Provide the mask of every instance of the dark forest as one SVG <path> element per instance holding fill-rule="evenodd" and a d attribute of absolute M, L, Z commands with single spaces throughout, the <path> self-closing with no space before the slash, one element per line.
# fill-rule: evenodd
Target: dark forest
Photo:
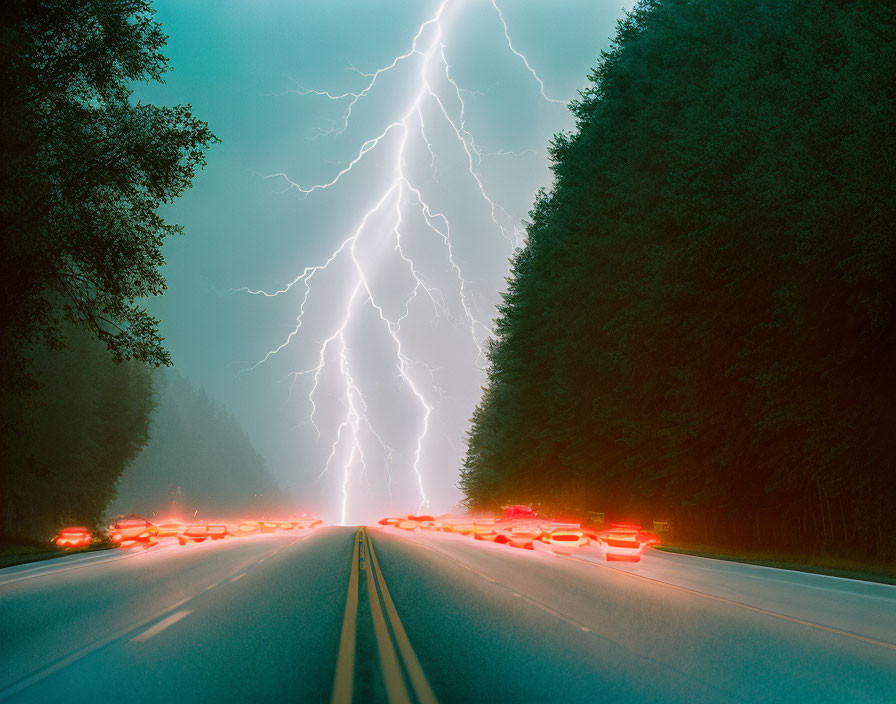
<path fill-rule="evenodd" d="M 527 246 L 516 254 L 491 348 L 488 384 L 474 416 L 461 484 L 473 509 L 531 500 L 559 512 L 605 511 L 609 517 L 671 521 L 677 540 L 896 556 L 896 540 L 889 529 L 896 504 L 896 432 L 894 351 L 896 284 L 894 89 L 896 82 L 896 7 L 889 2 L 642 1 L 619 24 L 614 42 L 589 77 L 589 86 L 571 106 L 577 122 L 573 133 L 556 135 L 551 147 L 555 185 L 539 195 L 530 214 Z"/>

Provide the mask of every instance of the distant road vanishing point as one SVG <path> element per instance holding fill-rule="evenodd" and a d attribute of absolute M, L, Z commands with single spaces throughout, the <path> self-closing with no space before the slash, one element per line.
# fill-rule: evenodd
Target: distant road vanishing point
<path fill-rule="evenodd" d="M 896 702 L 896 587 L 892 586 L 732 563 L 648 550 L 640 563 L 606 563 L 588 548 L 573 556 L 519 550 L 440 533 L 409 533 L 388 529 L 331 527 L 301 537 L 274 534 L 186 546 L 86 553 L 0 570 L 0 700 L 15 702 L 420 702 Z"/>

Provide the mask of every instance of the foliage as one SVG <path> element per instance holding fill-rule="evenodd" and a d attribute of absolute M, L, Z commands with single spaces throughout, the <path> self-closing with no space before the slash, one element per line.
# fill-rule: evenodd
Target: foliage
<path fill-rule="evenodd" d="M 171 514 L 186 519 L 198 512 L 197 518 L 240 517 L 248 512 L 260 516 L 285 508 L 286 500 L 269 471 L 264 460 L 254 448 L 238 421 L 221 406 L 210 400 L 201 388 L 194 388 L 187 379 L 172 371 L 158 371 L 156 375 L 158 407 L 154 416 L 150 442 L 122 475 L 118 487 L 118 499 L 110 506 L 110 513 L 140 513 L 164 518 Z"/>
<path fill-rule="evenodd" d="M 150 374 L 144 365 L 170 364 L 154 319 L 140 301 L 164 292 L 162 242 L 181 228 L 164 221 L 157 209 L 183 193 L 205 161 L 204 150 L 217 140 L 205 123 L 193 117 L 190 106 L 161 107 L 133 100 L 132 89 L 139 81 L 162 81 L 168 62 L 161 52 L 166 39 L 153 17 L 150 0 L 7 0 L 0 5 L 0 345 L 0 534 L 43 537 L 60 522 L 96 522 L 113 494 L 117 477 L 146 441 L 152 398 Z"/>
<path fill-rule="evenodd" d="M 205 123 L 192 116 L 190 106 L 159 107 L 131 100 L 135 81 L 162 81 L 168 61 L 160 52 L 166 40 L 147 0 L 6 0 L 0 9 L 0 241 L 3 255 L 0 259 L 0 317 L 4 322 L 0 343 L 1 383 L 14 390 L 28 385 L 25 349 L 36 343 L 56 348 L 62 345 L 62 321 L 71 321 L 105 343 L 118 360 L 135 359 L 157 365 L 170 363 L 154 320 L 139 303 L 140 298 L 161 294 L 166 285 L 160 272 L 162 239 L 181 231 L 177 225 L 166 223 L 156 210 L 188 189 L 197 168 L 204 165 L 204 149 L 216 139 Z"/>
<path fill-rule="evenodd" d="M 461 485 L 474 508 L 527 500 L 559 503 L 640 518 L 671 518 L 682 533 L 722 542 L 832 547 L 896 553 L 896 541 L 883 531 L 896 503 L 896 388 L 894 304 L 896 297 L 896 131 L 894 125 L 896 70 L 896 5 L 881 1 L 857 3 L 837 0 L 643 0 L 619 22 L 616 39 L 590 75 L 590 85 L 572 105 L 577 130 L 556 136 L 551 146 L 555 182 L 550 193 L 539 193 L 530 216 L 527 247 L 516 255 L 491 347 L 488 385 L 473 418 Z"/>
<path fill-rule="evenodd" d="M 56 529 L 64 525 L 98 525 L 108 502 L 115 496 L 115 484 L 122 471 L 137 455 L 148 439 L 151 413 L 154 406 L 152 378 L 149 368 L 136 361 L 116 363 L 102 344 L 93 339 L 84 331 L 66 328 L 67 350 L 42 349 L 30 363 L 40 388 L 24 398 L 7 395 L 2 397 L 5 412 L 15 416 L 20 420 L 13 442 L 8 444 L 3 457 L 4 470 L 0 479 L 0 533 L 7 539 L 50 539 Z"/>

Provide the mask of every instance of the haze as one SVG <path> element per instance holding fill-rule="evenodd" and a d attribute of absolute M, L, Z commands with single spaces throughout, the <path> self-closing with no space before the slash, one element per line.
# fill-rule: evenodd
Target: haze
<path fill-rule="evenodd" d="M 386 191 L 397 147 L 391 134 L 333 187 L 304 196 L 277 173 L 304 187 L 331 181 L 359 152 L 363 144 L 403 116 L 420 86 L 418 55 L 382 75 L 372 91 L 356 104 L 347 128 L 341 130 L 348 101 L 301 93 L 303 88 L 342 93 L 361 90 L 369 80 L 351 68 L 370 73 L 408 51 L 419 27 L 438 10 L 436 3 L 238 3 L 161 1 L 154 4 L 169 39 L 167 51 L 172 66 L 167 85 L 140 88 L 139 97 L 162 105 L 188 101 L 222 139 L 193 188 L 162 215 L 185 226 L 187 237 L 166 243 L 168 293 L 148 305 L 159 318 L 177 370 L 202 386 L 237 417 L 281 484 L 303 507 L 320 512 L 326 520 L 357 522 L 398 511 L 446 512 L 462 497 L 456 486 L 470 417 L 482 391 L 484 359 L 478 354 L 495 314 L 516 235 L 538 189 L 551 183 L 546 147 L 553 133 L 573 127 L 566 105 L 547 101 L 521 58 L 509 50 L 497 12 L 489 2 L 449 3 L 442 21 L 444 51 L 465 102 L 465 127 L 485 156 L 473 166 L 489 196 L 507 212 L 497 211 L 504 238 L 471 176 L 463 147 L 432 100 L 422 110 L 435 158 L 416 134 L 404 154 L 408 175 L 424 191 L 428 203 L 450 221 L 454 257 L 465 281 L 469 315 L 465 314 L 458 280 L 441 241 L 407 208 L 402 241 L 426 283 L 445 304 L 441 312 L 423 292 L 410 303 L 399 331 L 410 377 L 432 411 L 415 473 L 416 444 L 423 427 L 422 407 L 399 372 L 393 345 L 373 308 L 359 300 L 345 335 L 352 377 L 369 411 L 356 448 L 346 434 L 333 446 L 348 411 L 336 347 L 331 346 L 316 394 L 315 428 L 310 419 L 314 374 L 289 375 L 316 368 L 321 346 L 344 315 L 353 273 L 341 260 L 314 278 L 301 329 L 280 352 L 254 367 L 294 331 L 304 290 L 301 285 L 276 298 L 248 295 L 237 288 L 280 290 L 307 267 L 323 264 Z M 621 2 L 509 2 L 500 5 L 514 46 L 543 80 L 547 98 L 572 100 L 615 28 Z M 374 215 L 358 248 L 380 303 L 394 322 L 415 289 L 408 268 L 394 253 L 392 206 Z M 436 93 L 448 97 L 450 85 L 434 68 L 430 75 Z M 445 104 L 454 119 L 459 105 Z"/>

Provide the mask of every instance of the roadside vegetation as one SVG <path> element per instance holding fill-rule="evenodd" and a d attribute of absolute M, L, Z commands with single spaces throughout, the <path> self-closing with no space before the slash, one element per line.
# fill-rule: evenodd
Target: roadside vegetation
<path fill-rule="evenodd" d="M 186 521 L 194 515 L 198 520 L 252 516 L 263 517 L 287 510 L 287 498 L 281 491 L 263 459 L 252 445 L 241 425 L 224 407 L 208 398 L 203 389 L 195 387 L 186 378 L 172 370 L 160 370 L 155 373 L 156 403 L 149 440 L 138 456 L 122 473 L 117 488 L 117 498 L 108 506 L 111 514 L 136 513 L 159 519 L 174 516 Z"/>
<path fill-rule="evenodd" d="M 141 302 L 164 291 L 162 244 L 165 238 L 182 233 L 178 225 L 166 222 L 156 211 L 183 193 L 205 162 L 205 150 L 218 139 L 187 105 L 168 107 L 138 102 L 131 94 L 136 81 L 162 81 L 169 66 L 161 51 L 166 41 L 148 0 L 76 0 L 65 2 L 5 1 L 0 12 L 0 348 L 0 540 L 47 539 L 62 521 L 95 525 L 113 494 L 118 476 L 146 442 L 153 403 L 150 367 L 171 364 L 154 320 Z"/>
<path fill-rule="evenodd" d="M 612 48 L 602 55 L 579 99 L 571 105 L 577 128 L 555 137 L 550 147 L 555 180 L 551 191 L 539 193 L 530 216 L 527 245 L 516 254 L 489 352 L 488 382 L 474 415 L 460 484 L 472 509 L 490 509 L 505 503 L 540 503 L 555 512 L 605 511 L 608 519 L 669 520 L 672 542 L 713 546 L 720 552 L 756 550 L 854 556 L 885 562 L 896 557 L 896 534 L 892 531 L 896 498 L 896 137 L 896 7 L 893 3 L 784 0 L 643 0 L 620 22 Z"/>
<path fill-rule="evenodd" d="M 85 548 L 63 549 L 52 546 L 49 542 L 41 543 L 34 541 L 24 541 L 20 539 L 14 544 L 0 543 L 0 568 L 51 559 L 75 553 L 91 552 L 116 548 L 116 544 L 109 542 L 100 542 Z"/>
<path fill-rule="evenodd" d="M 5 436 L 4 465 L 9 469 L 0 480 L 4 502 L 0 507 L 3 517 L 3 532 L 7 538 L 49 540 L 61 525 L 85 524 L 95 528 L 106 506 L 115 494 L 115 484 L 124 467 L 134 460 L 148 439 L 154 402 L 152 372 L 146 365 L 135 361 L 116 363 L 101 344 L 84 331 L 69 325 L 65 329 L 66 347 L 58 350 L 38 349 L 29 361 L 29 369 L 37 388 L 20 397 L 5 398 L 5 410 L 12 413 L 15 420 L 15 435 Z"/>
<path fill-rule="evenodd" d="M 655 548 L 663 552 L 675 553 L 726 561 L 731 561 L 781 569 L 799 571 L 838 577 L 896 585 L 896 565 L 890 560 L 873 560 L 839 555 L 813 554 L 777 549 L 752 549 L 724 552 L 719 552 L 719 547 L 696 544 L 689 545 L 662 545 Z"/>

